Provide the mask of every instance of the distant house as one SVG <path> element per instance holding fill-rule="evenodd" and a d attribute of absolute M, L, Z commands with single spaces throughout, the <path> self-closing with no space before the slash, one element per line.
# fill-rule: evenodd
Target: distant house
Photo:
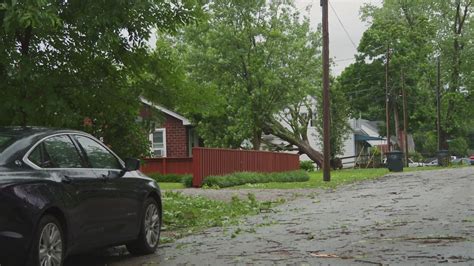
<path fill-rule="evenodd" d="M 360 164 L 363 164 L 372 159 L 368 156 L 372 153 L 374 148 L 377 148 L 383 152 L 384 151 L 382 147 L 386 144 L 386 138 L 382 137 L 379 132 L 379 124 L 382 122 L 375 121 L 371 121 L 358 118 L 360 119 L 350 119 L 349 122 L 351 128 L 351 132 L 346 140 L 344 144 L 344 149 L 345 153 L 342 157 L 358 156 L 354 158 L 343 159 L 343 163 L 349 166 L 353 166 L 356 161 Z"/>
<path fill-rule="evenodd" d="M 346 138 L 343 145 L 343 154 L 338 156 L 342 160 L 344 167 L 352 167 L 356 163 L 363 164 L 370 160 L 371 151 L 376 147 L 383 153 L 387 151 L 386 138 L 381 136 L 379 129 L 379 125 L 384 122 L 376 121 L 371 121 L 359 118 L 360 119 L 349 119 L 347 122 L 351 129 L 347 134 Z M 281 149 L 287 149 L 297 152 L 297 148 L 290 145 L 285 141 L 273 135 L 263 135 L 263 142 L 268 145 L 263 145 L 262 149 L 269 149 L 272 147 L 277 147 Z M 311 147 L 322 152 L 322 136 L 320 136 L 315 126 L 315 122 L 312 118 L 309 123 L 307 131 L 308 141 Z M 299 113 L 303 115 L 315 114 L 317 111 L 317 102 L 314 97 L 308 96 L 307 100 L 310 104 L 311 111 L 305 105 L 301 106 Z M 399 132 L 400 141 L 393 135 L 391 139 L 392 145 L 398 144 L 398 147 L 403 147 L 403 136 L 404 132 Z M 282 125 L 290 130 L 291 127 L 289 123 L 292 117 L 286 117 L 286 119 L 280 119 Z M 412 136 L 408 134 L 408 144 L 410 152 L 414 151 L 414 142 Z M 300 160 L 310 160 L 308 156 L 304 154 L 300 156 Z M 288 110 L 284 110 L 280 115 L 284 115 Z"/>
<path fill-rule="evenodd" d="M 151 143 L 151 153 L 153 157 L 183 158 L 192 157 L 192 148 L 200 146 L 199 144 L 200 140 L 191 122 L 183 116 L 160 105 L 151 102 L 141 97 L 141 101 L 143 105 L 140 114 L 141 119 L 150 117 L 152 113 L 159 111 L 161 119 L 157 122 L 153 124 L 153 129 L 149 136 L 149 139 Z"/>
<path fill-rule="evenodd" d="M 351 128 L 343 145 L 343 154 L 337 157 L 343 158 L 342 160 L 344 167 L 352 167 L 356 163 L 363 164 L 370 160 L 370 155 L 374 148 L 378 148 L 383 154 L 386 150 L 386 138 L 381 136 L 379 129 L 379 125 L 384 122 L 376 121 L 371 121 L 363 119 L 349 119 L 348 122 Z M 312 122 L 308 127 L 308 142 L 316 150 L 322 151 L 322 138 L 318 133 Z M 264 138 L 265 142 L 271 142 L 274 146 L 287 147 L 288 143 L 273 135 L 265 135 Z M 412 136 L 408 134 L 408 144 L 410 152 L 414 151 L 414 142 Z M 403 146 L 397 142 L 397 137 L 392 136 L 391 140 L 393 145 Z M 308 156 L 303 153 L 300 157 L 300 161 L 310 160 Z M 403 131 L 399 133 L 401 137 L 400 137 L 403 141 Z"/>

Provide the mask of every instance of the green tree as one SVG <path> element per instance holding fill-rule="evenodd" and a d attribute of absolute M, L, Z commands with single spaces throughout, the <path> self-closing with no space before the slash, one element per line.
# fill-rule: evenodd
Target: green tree
<path fill-rule="evenodd" d="M 449 150 L 451 153 L 452 154 L 457 156 L 462 157 L 466 156 L 468 153 L 468 145 L 467 140 L 461 137 L 459 137 L 457 138 L 452 140 L 448 142 L 449 144 Z"/>
<path fill-rule="evenodd" d="M 386 50 L 390 49 L 389 85 L 392 116 L 391 123 L 396 135 L 402 123 L 399 117 L 401 104 L 400 90 L 403 84 L 408 96 L 409 132 L 413 132 L 420 147 L 432 147 L 422 143 L 428 139 L 421 136 L 426 133 L 435 131 L 436 127 L 436 57 L 441 53 L 442 71 L 442 147 L 447 148 L 446 140 L 457 137 L 465 137 L 470 131 L 474 122 L 467 112 L 472 106 L 472 67 L 473 49 L 468 36 L 472 37 L 472 23 L 470 23 L 472 1 L 456 0 L 442 1 L 420 0 L 416 1 L 396 0 L 386 0 L 381 8 L 368 5 L 362 9 L 363 18 L 370 23 L 369 29 L 365 32 L 359 45 L 356 62 L 345 70 L 338 80 L 349 99 L 354 115 L 362 114 L 365 118 L 376 120 L 385 120 L 385 74 Z M 404 75 L 404 84 L 401 80 L 402 71 Z"/>
<path fill-rule="evenodd" d="M 352 130 L 348 122 L 348 119 L 350 115 L 350 108 L 347 99 L 338 83 L 333 83 L 331 88 L 330 95 L 330 114 L 331 118 L 330 123 L 330 137 L 331 157 L 335 157 L 344 154 L 344 144 L 345 140 L 349 137 L 348 133 Z M 315 123 L 319 136 L 323 136 L 323 122 L 322 117 L 323 111 L 322 104 L 317 104 L 318 110 L 317 108 Z M 320 93 L 318 99 L 320 99 L 319 103 L 321 103 L 322 96 Z M 322 138 L 320 138 L 321 145 L 322 147 Z"/>
<path fill-rule="evenodd" d="M 293 149 L 293 146 L 296 146 L 300 154 L 305 154 L 322 168 L 323 162 L 323 155 L 318 150 L 311 146 L 309 139 L 309 133 L 308 128 L 310 124 L 316 122 L 315 118 L 317 110 L 314 109 L 315 102 L 316 100 L 314 96 L 308 96 L 299 101 L 289 105 L 282 111 L 275 115 L 267 122 L 267 126 L 263 129 L 266 134 L 272 134 L 289 143 L 290 145 L 286 147 L 282 147 L 278 146 L 278 149 Z"/>
<path fill-rule="evenodd" d="M 32 0 L 1 0 L 0 5 L 0 97 L 2 101 L 0 108 L 0 125 L 34 125 L 83 129 L 103 138 L 105 143 L 113 147 L 119 154 L 138 155 L 144 152 L 148 143 L 142 128 L 135 122 L 140 106 L 138 99 L 144 92 L 139 80 L 143 65 L 149 60 L 147 42 L 154 29 L 167 32 L 175 32 L 180 27 L 194 20 L 200 13 L 200 6 L 197 0 L 171 1 L 148 0 L 144 1 L 104 1 L 74 0 L 70 1 Z M 170 73 L 162 73 L 166 77 Z"/>
<path fill-rule="evenodd" d="M 453 139 L 462 138 L 469 134 L 468 130 L 474 125 L 474 119 L 469 116 L 468 110 L 472 110 L 474 106 L 473 95 L 474 92 L 472 80 L 472 73 L 474 73 L 474 53 L 472 39 L 474 26 L 471 21 L 473 0 L 450 0 L 448 1 L 436 1 L 431 4 L 433 11 L 440 15 L 436 16 L 432 16 L 432 20 L 438 28 L 437 36 L 435 40 L 437 44 L 436 48 L 441 55 L 442 69 L 442 84 L 444 89 L 442 92 L 442 110 L 441 133 L 441 142 L 442 148 L 448 148 L 448 140 Z"/>
<path fill-rule="evenodd" d="M 207 100 L 202 110 L 193 109 L 188 112 L 198 124 L 198 128 L 207 145 L 233 148 L 240 147 L 245 140 L 250 140 L 252 149 L 260 149 L 263 133 L 271 133 L 296 146 L 301 153 L 305 153 L 318 163 L 322 162 L 322 155 L 309 145 L 307 131 L 311 116 L 300 114 L 299 110 L 306 105 L 307 96 L 318 97 L 320 89 L 321 65 L 320 53 L 321 45 L 320 33 L 311 31 L 308 18 L 302 18 L 293 5 L 293 1 L 230 1 L 218 0 L 210 3 L 207 23 L 198 24 L 186 28 L 180 40 L 185 56 L 189 81 L 197 88 L 205 88 Z M 287 127 L 281 124 L 287 118 Z"/>
<path fill-rule="evenodd" d="M 297 82 L 311 83 L 311 80 L 290 82 L 291 74 L 296 80 L 301 74 L 292 71 L 292 66 L 299 64 L 295 59 L 301 52 L 301 47 L 306 46 L 313 51 L 313 55 L 309 54 L 307 67 L 316 59 L 315 34 L 309 31 L 309 24 L 307 20 L 300 22 L 296 11 L 290 1 L 274 1 L 269 5 L 264 1 L 214 1 L 209 4 L 209 21 L 187 29 L 184 41 L 189 44 L 188 63 L 192 79 L 199 85 L 215 91 L 218 96 L 215 100 L 216 111 L 203 117 L 201 129 L 208 134 L 207 140 L 209 144 L 214 145 L 235 147 L 240 145 L 244 139 L 250 139 L 254 149 L 259 149 L 264 125 L 275 113 L 281 110 L 289 101 L 296 97 L 302 98 L 301 90 L 292 92 Z M 221 125 L 218 132 L 214 129 L 217 123 Z M 318 68 L 314 67 L 312 73 L 316 72 Z"/>

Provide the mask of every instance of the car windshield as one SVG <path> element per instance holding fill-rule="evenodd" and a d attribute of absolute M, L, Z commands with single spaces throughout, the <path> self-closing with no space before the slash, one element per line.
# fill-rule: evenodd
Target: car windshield
<path fill-rule="evenodd" d="M 15 137 L 10 135 L 0 134 L 0 154 L 10 145 L 12 144 L 15 139 Z"/>

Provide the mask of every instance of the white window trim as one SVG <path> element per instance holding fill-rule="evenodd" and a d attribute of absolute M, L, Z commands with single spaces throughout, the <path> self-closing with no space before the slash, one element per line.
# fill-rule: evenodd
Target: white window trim
<path fill-rule="evenodd" d="M 151 151 L 153 155 L 154 153 L 154 151 L 157 150 L 163 150 L 162 157 L 167 157 L 167 149 L 166 132 L 166 128 L 156 128 L 154 131 L 154 132 L 150 134 L 149 139 L 151 143 Z M 156 132 L 163 132 L 163 149 L 155 149 L 153 146 L 153 133 L 154 133 Z"/>

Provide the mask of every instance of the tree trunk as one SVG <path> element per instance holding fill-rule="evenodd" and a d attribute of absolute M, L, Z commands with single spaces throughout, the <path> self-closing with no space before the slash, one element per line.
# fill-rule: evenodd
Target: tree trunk
<path fill-rule="evenodd" d="M 253 136 L 252 139 L 252 149 L 255 150 L 260 150 L 262 134 L 262 131 L 260 130 L 254 130 Z"/>
<path fill-rule="evenodd" d="M 278 137 L 292 145 L 297 147 L 300 154 L 305 154 L 320 167 L 322 168 L 324 160 L 321 152 L 316 150 L 311 147 L 308 141 L 302 140 L 301 138 L 294 136 L 296 135 L 286 128 L 282 126 L 279 122 L 274 120 L 267 123 L 264 132 L 267 134 L 271 134 Z"/>
<path fill-rule="evenodd" d="M 320 167 L 322 168 L 324 160 L 323 154 L 320 152 L 312 148 L 309 144 L 305 143 L 298 143 L 293 145 L 297 146 L 300 152 L 301 153 L 305 154 L 314 162 Z"/>
<path fill-rule="evenodd" d="M 393 104 L 393 109 L 395 125 L 395 131 L 397 143 L 398 148 L 396 149 L 401 150 L 401 146 L 400 129 L 400 123 L 399 119 L 398 106 L 395 100 Z"/>

